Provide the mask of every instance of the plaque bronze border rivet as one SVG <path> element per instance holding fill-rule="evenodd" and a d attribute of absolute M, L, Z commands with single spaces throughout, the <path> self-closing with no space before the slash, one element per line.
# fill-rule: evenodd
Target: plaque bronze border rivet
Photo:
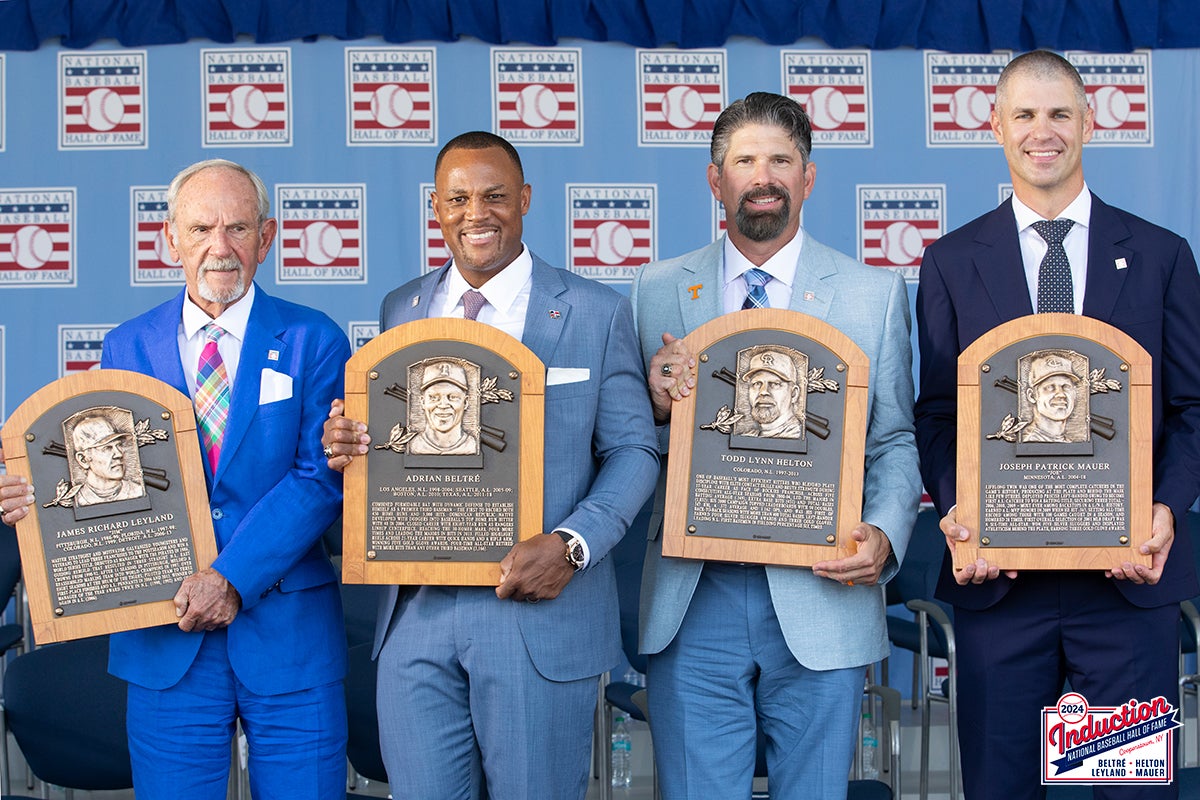
<path fill-rule="evenodd" d="M 697 529 L 695 525 L 689 525 L 687 529 L 688 533 L 692 534 L 696 533 Z"/>
<path fill-rule="evenodd" d="M 368 551 L 366 555 L 368 559 L 375 559 L 377 555 L 376 551 L 372 550 Z"/>
<path fill-rule="evenodd" d="M 32 433 L 26 433 L 25 436 L 26 441 L 31 442 L 35 441 L 35 435 Z"/>
<path fill-rule="evenodd" d="M 54 609 L 54 613 L 56 616 L 60 616 L 60 617 L 64 615 L 64 609 L 60 607 L 58 607 Z"/>
<path fill-rule="evenodd" d="M 1128 536 L 1121 535 L 1118 540 L 1120 544 L 1124 545 L 1128 545 L 1130 540 Z"/>
<path fill-rule="evenodd" d="M 370 380 L 377 380 L 379 377 L 379 373 L 376 371 L 371 371 L 367 374 Z"/>
<path fill-rule="evenodd" d="M 700 359 L 701 363 L 707 363 L 709 359 L 709 357 L 707 353 L 701 354 Z"/>
<path fill-rule="evenodd" d="M 826 536 L 826 541 L 831 544 L 832 544 L 836 541 L 836 537 L 831 534 Z"/>
<path fill-rule="evenodd" d="M 990 371 L 990 365 L 988 364 L 982 364 L 980 368 L 982 373 L 989 373 Z"/>
<path fill-rule="evenodd" d="M 161 418 L 164 420 L 169 420 L 171 417 L 171 413 L 166 411 L 165 411 L 161 413 Z"/>
<path fill-rule="evenodd" d="M 508 375 L 509 379 L 513 380 L 517 380 L 520 376 L 518 371 L 509 371 Z"/>
<path fill-rule="evenodd" d="M 838 363 L 836 366 L 836 371 L 841 372 L 845 372 L 847 367 L 844 363 Z"/>
<path fill-rule="evenodd" d="M 1128 363 L 1122 363 L 1119 368 L 1123 372 L 1128 372 L 1130 368 Z"/>
<path fill-rule="evenodd" d="M 990 537 L 981 537 L 981 544 L 985 546 L 990 545 Z"/>

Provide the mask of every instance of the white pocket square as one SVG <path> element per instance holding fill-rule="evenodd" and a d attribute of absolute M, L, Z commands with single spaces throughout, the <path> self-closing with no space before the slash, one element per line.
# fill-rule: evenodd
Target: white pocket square
<path fill-rule="evenodd" d="M 566 384 L 587 381 L 590 377 L 590 368 L 572 368 L 550 367 L 547 368 L 546 381 L 547 386 Z"/>
<path fill-rule="evenodd" d="M 259 404 L 263 405 L 291 398 L 293 393 L 293 380 L 291 376 L 269 368 L 263 368 L 261 375 Z"/>

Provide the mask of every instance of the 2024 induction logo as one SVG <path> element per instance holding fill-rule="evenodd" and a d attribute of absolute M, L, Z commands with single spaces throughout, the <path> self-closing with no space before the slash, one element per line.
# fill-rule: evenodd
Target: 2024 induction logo
<path fill-rule="evenodd" d="M 1113 784 L 1167 784 L 1173 780 L 1173 732 L 1181 725 L 1176 719 L 1176 709 L 1161 695 L 1147 701 L 1131 699 L 1118 707 L 1089 706 L 1087 700 L 1079 693 L 1067 693 L 1060 698 L 1056 706 L 1043 708 L 1042 717 L 1042 783 Z"/>

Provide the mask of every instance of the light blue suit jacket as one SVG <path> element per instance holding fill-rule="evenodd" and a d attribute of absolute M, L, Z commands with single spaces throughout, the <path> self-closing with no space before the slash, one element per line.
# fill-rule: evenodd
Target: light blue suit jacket
<path fill-rule="evenodd" d="M 577 531 L 587 542 L 591 559 L 587 569 L 575 574 L 558 598 L 536 604 L 516 603 L 519 633 L 538 672 L 550 680 L 563 681 L 598 675 L 619 662 L 620 644 L 615 574 L 606 554 L 618 542 L 654 487 L 658 462 L 651 412 L 628 301 L 610 288 L 552 266 L 534 256 L 531 290 L 522 341 L 549 368 L 587 368 L 588 379 L 545 387 L 543 528 L 548 532 L 560 527 Z M 428 316 L 435 288 L 450 265 L 390 292 L 381 306 L 380 330 Z M 392 587 L 383 600 L 376 631 L 375 654 L 380 650 L 396 607 L 398 587 Z"/>
<path fill-rule="evenodd" d="M 331 400 L 340 394 L 349 345 L 344 332 L 322 312 L 274 298 L 257 288 L 240 356 L 218 470 L 214 476 L 203 458 L 219 555 L 213 565 L 241 594 L 242 608 L 228 629 L 229 660 L 240 681 L 257 694 L 274 695 L 315 687 L 341 679 L 345 672 L 346 648 L 337 578 L 319 538 L 341 511 L 341 476 L 327 468 L 319 443 Z M 178 345 L 183 293 L 108 333 L 104 342 L 101 366 L 135 371 L 158 378 L 186 394 L 194 376 L 185 376 Z M 150 689 L 167 689 L 181 679 L 196 656 L 204 634 L 168 625 L 111 636 L 109 668 L 115 676 Z M 267 368 L 291 377 L 292 396 L 260 405 L 262 374 Z"/>
<path fill-rule="evenodd" d="M 791 309 L 822 319 L 848 335 L 871 359 L 862 519 L 880 528 L 889 538 L 894 553 L 881 578 L 890 580 L 904 554 L 914 522 L 921 490 L 913 428 L 913 394 L 909 306 L 904 282 L 893 272 L 867 267 L 819 243 L 806 233 L 793 284 Z M 832 669 L 863 665 L 883 658 L 888 652 L 882 588 L 866 586 L 847 587 L 801 568 L 766 567 L 774 607 L 788 646 L 799 662 L 810 669 Z M 645 364 L 661 348 L 663 331 L 681 337 L 722 313 L 723 240 L 677 258 L 645 265 L 636 278 L 631 293 Z M 703 566 L 703 561 L 661 557 L 660 519 L 651 524 L 641 599 L 641 651 L 652 654 L 662 651 L 674 637 L 684 617 Z M 660 429 L 660 450 L 667 452 L 668 427 Z M 690 287 L 699 286 L 695 300 Z"/>

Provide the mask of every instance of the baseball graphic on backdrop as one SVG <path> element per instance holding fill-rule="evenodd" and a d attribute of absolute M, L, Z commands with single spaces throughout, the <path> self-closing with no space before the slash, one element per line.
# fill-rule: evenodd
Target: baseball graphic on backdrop
<path fill-rule="evenodd" d="M 689 86 L 674 86 L 665 93 L 661 102 L 661 109 L 664 117 L 671 126 L 678 129 L 686 129 L 694 127 L 702 119 L 705 108 L 704 100 L 700 93 Z"/>
<path fill-rule="evenodd" d="M 887 226 L 882 233 L 880 240 L 880 249 L 889 262 L 898 266 L 908 265 L 916 262 L 922 255 L 924 243 L 919 229 L 911 223 L 903 221 L 897 221 Z"/>
<path fill-rule="evenodd" d="M 119 94 L 109 88 L 95 88 L 85 96 L 80 108 L 80 112 L 88 126 L 94 131 L 109 131 L 116 127 L 124 117 L 125 109 L 124 103 Z"/>
<path fill-rule="evenodd" d="M 240 128 L 247 129 L 256 127 L 266 119 L 269 109 L 269 102 L 264 92 L 255 86 L 249 85 L 236 86 L 227 96 L 226 103 L 226 110 L 231 121 Z"/>
<path fill-rule="evenodd" d="M 554 92 L 544 85 L 538 84 L 532 84 L 521 89 L 517 96 L 516 103 L 517 114 L 523 124 L 536 128 L 543 128 L 556 121 L 559 110 L 559 101 Z"/>
<path fill-rule="evenodd" d="M 970 131 L 981 127 L 990 120 L 991 104 L 985 92 L 977 87 L 968 86 L 957 89 L 951 96 L 949 102 L 949 112 L 956 126 Z"/>
<path fill-rule="evenodd" d="M 593 253 L 603 263 L 613 265 L 622 263 L 631 255 L 634 245 L 634 241 L 632 233 L 627 226 L 618 221 L 609 220 L 603 222 L 594 229 L 590 242 Z"/>
<path fill-rule="evenodd" d="M 373 118 L 382 125 L 389 128 L 396 128 L 402 126 L 411 119 L 414 108 L 414 103 L 410 92 L 405 88 L 392 84 L 386 84 L 374 90 L 370 103 L 370 108 Z"/>
<path fill-rule="evenodd" d="M 822 129 L 832 129 L 836 128 L 845 122 L 849 114 L 849 102 L 844 93 L 835 87 L 818 87 L 809 96 L 807 104 L 807 110 L 814 127 Z"/>
<path fill-rule="evenodd" d="M 1103 128 L 1117 128 L 1129 120 L 1131 108 L 1128 96 L 1116 86 L 1100 86 L 1094 93 L 1091 98 L 1095 124 Z"/>
<path fill-rule="evenodd" d="M 311 264 L 322 266 L 330 264 L 341 254 L 342 246 L 342 238 L 340 232 L 330 222 L 318 221 L 310 224 L 305 227 L 300 236 L 299 245 L 303 257 Z"/>
<path fill-rule="evenodd" d="M 28 269 L 35 269 L 41 267 L 52 257 L 54 246 L 51 236 L 45 229 L 37 225 L 26 225 L 18 230 L 13 237 L 10 247 L 14 261 L 21 267 Z"/>

